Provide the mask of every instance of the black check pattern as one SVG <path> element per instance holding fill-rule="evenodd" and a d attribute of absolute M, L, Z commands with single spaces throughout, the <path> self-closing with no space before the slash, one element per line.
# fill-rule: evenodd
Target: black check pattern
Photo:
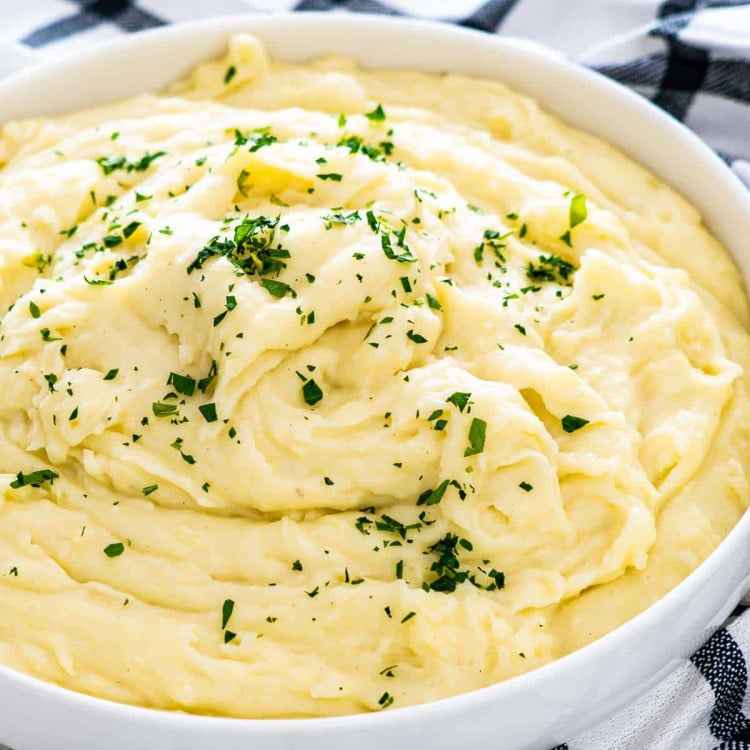
<path fill-rule="evenodd" d="M 575 52 L 578 59 L 619 82 L 638 91 L 688 126 L 708 122 L 714 127 L 702 133 L 723 159 L 750 183 L 750 33 L 736 35 L 731 46 L 705 32 L 699 39 L 689 33 L 711 14 L 732 11 L 744 12 L 745 28 L 750 30 L 750 0 L 630 0 L 631 4 L 652 8 L 650 23 L 630 29 L 612 29 L 612 39 L 629 38 L 625 46 L 613 41 L 611 60 L 599 54 L 590 60 L 586 49 Z M 682 750 L 688 740 L 691 750 L 750 750 L 750 702 L 747 661 L 750 656 L 750 613 L 740 606 L 727 625 L 704 644 L 694 656 L 649 695 L 600 726 L 574 740 L 558 745 L 555 750 Z M 251 0 L 186 0 L 176 16 L 177 3 L 157 0 L 65 0 L 69 10 L 61 14 L 59 0 L 34 0 L 40 7 L 50 3 L 49 19 L 21 34 L 20 42 L 40 51 L 75 44 L 92 32 L 129 33 L 175 21 L 253 9 Z M 574 0 L 457 0 L 439 5 L 448 10 L 438 19 L 482 31 L 539 38 L 547 17 L 561 18 L 546 11 L 566 8 L 565 22 L 568 35 L 574 38 L 581 18 L 576 11 L 579 5 L 591 14 L 593 3 Z M 430 15 L 430 2 L 411 0 L 337 0 L 278 0 L 278 10 L 313 11 L 339 11 L 395 15 Z M 670 710 L 648 720 L 642 718 L 651 702 L 666 693 Z M 623 0 L 600 0 L 601 13 L 616 12 L 627 4 Z M 694 686 L 697 675 L 702 682 L 702 691 Z M 22 5 L 13 12 L 23 15 Z M 667 743 L 666 736 L 678 738 Z"/>

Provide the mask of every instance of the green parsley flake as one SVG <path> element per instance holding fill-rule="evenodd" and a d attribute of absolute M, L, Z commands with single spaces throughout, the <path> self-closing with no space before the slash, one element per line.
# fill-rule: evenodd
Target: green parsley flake
<path fill-rule="evenodd" d="M 394 703 L 394 698 L 388 692 L 384 692 L 382 696 L 379 698 L 378 703 L 381 709 L 386 709 Z"/>
<path fill-rule="evenodd" d="M 157 484 L 153 484 L 148 486 L 143 487 L 141 491 L 144 496 L 147 496 L 158 490 L 158 486 Z"/>
<path fill-rule="evenodd" d="M 445 400 L 446 402 L 454 405 L 463 413 L 466 407 L 470 405 L 471 392 L 455 392 Z"/>
<path fill-rule="evenodd" d="M 208 403 L 198 406 L 199 410 L 206 422 L 211 423 L 217 421 L 218 418 L 215 403 Z"/>
<path fill-rule="evenodd" d="M 106 176 L 117 170 L 123 170 L 128 172 L 139 171 L 146 171 L 154 161 L 166 155 L 165 151 L 160 151 L 152 154 L 148 152 L 137 161 L 130 161 L 125 156 L 121 155 L 97 158 L 95 161 L 102 169 Z"/>
<path fill-rule="evenodd" d="M 569 212 L 569 220 L 570 228 L 573 229 L 584 221 L 585 221 L 588 215 L 585 195 L 581 194 L 576 194 L 571 200 Z"/>
<path fill-rule="evenodd" d="M 221 627 L 223 631 L 226 627 L 234 611 L 235 603 L 232 599 L 227 599 L 223 602 L 222 611 L 222 623 Z"/>
<path fill-rule="evenodd" d="M 41 469 L 25 474 L 22 472 L 18 472 L 15 480 L 10 483 L 11 489 L 17 489 L 25 486 L 38 487 L 45 482 L 49 481 L 51 485 L 59 475 L 54 471 L 47 469 Z"/>
<path fill-rule="evenodd" d="M 173 416 L 177 414 L 177 405 L 160 402 L 154 402 L 152 405 L 153 414 L 157 417 Z"/>
<path fill-rule="evenodd" d="M 323 393 L 321 389 L 317 384 L 314 379 L 309 379 L 302 385 L 302 392 L 304 400 L 309 406 L 313 406 L 322 400 L 323 396 Z"/>
<path fill-rule="evenodd" d="M 261 284 L 271 295 L 277 298 L 283 298 L 286 294 L 290 294 L 292 298 L 296 298 L 297 295 L 293 288 L 286 283 L 271 279 L 262 279 Z"/>
<path fill-rule="evenodd" d="M 566 433 L 572 433 L 580 429 L 589 424 L 589 420 L 579 417 L 571 415 L 565 415 L 561 421 L 562 427 Z"/>
<path fill-rule="evenodd" d="M 167 385 L 173 386 L 177 392 L 184 395 L 191 396 L 194 394 L 196 385 L 196 380 L 189 376 L 185 376 L 172 372 L 171 371 L 167 381 Z"/>
<path fill-rule="evenodd" d="M 477 418 L 473 418 L 470 426 L 469 435 L 469 445 L 464 452 L 464 457 L 466 457 L 482 453 L 485 445 L 486 429 L 487 425 L 486 421 Z"/>
<path fill-rule="evenodd" d="M 365 113 L 365 117 L 371 121 L 376 122 L 381 122 L 386 119 L 386 115 L 384 110 L 381 104 L 378 104 L 376 108 L 372 112 Z"/>
<path fill-rule="evenodd" d="M 107 557 L 111 558 L 115 558 L 120 556 L 124 552 L 125 546 L 121 541 L 116 543 L 112 543 L 105 547 L 103 551 Z"/>

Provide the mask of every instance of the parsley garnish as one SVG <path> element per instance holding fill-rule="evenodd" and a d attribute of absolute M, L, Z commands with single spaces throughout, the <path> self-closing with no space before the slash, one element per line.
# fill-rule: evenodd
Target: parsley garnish
<path fill-rule="evenodd" d="M 453 480 L 445 479 L 434 489 L 427 490 L 421 494 L 417 502 L 417 505 L 426 505 L 428 506 L 440 503 L 448 486 L 452 483 Z"/>
<path fill-rule="evenodd" d="M 154 402 L 152 405 L 153 414 L 157 417 L 173 416 L 177 414 L 177 405 L 160 402 Z"/>
<path fill-rule="evenodd" d="M 43 341 L 48 342 L 53 342 L 57 341 L 62 340 L 61 337 L 52 337 L 51 334 L 50 329 L 45 327 L 40 329 L 40 334 Z"/>
<path fill-rule="evenodd" d="M 359 212 L 355 210 L 348 214 L 346 214 L 341 211 L 331 213 L 322 217 L 323 220 L 327 229 L 331 229 L 332 225 L 336 224 L 341 225 L 353 224 L 355 222 L 361 219 Z"/>
<path fill-rule="evenodd" d="M 124 552 L 125 546 L 121 541 L 116 543 L 112 543 L 107 546 L 103 550 L 106 556 L 110 558 L 114 558 L 120 556 Z"/>
<path fill-rule="evenodd" d="M 463 413 L 465 409 L 470 403 L 471 393 L 467 392 L 455 392 L 445 400 L 447 402 L 453 404 Z"/>
<path fill-rule="evenodd" d="M 33 301 L 29 301 L 29 310 L 32 317 L 36 319 L 40 317 L 41 313 L 39 308 Z"/>
<path fill-rule="evenodd" d="M 234 130 L 235 138 L 235 145 L 239 147 L 250 143 L 249 152 L 255 152 L 278 141 L 278 139 L 269 132 L 267 128 L 259 128 L 244 135 L 238 130 Z"/>
<path fill-rule="evenodd" d="M 152 162 L 167 154 L 163 150 L 152 154 L 147 153 L 137 161 L 130 161 L 123 155 L 101 157 L 95 160 L 97 164 L 101 167 L 105 175 L 109 175 L 114 171 L 120 169 L 130 172 L 137 171 L 146 171 L 150 166 Z"/>
<path fill-rule="evenodd" d="M 283 298 L 286 294 L 290 294 L 295 299 L 297 295 L 292 287 L 285 283 L 277 280 L 269 279 L 262 279 L 261 284 L 271 295 L 278 298 Z"/>
<path fill-rule="evenodd" d="M 343 177 L 341 173 L 320 173 L 315 176 L 322 180 L 331 180 L 337 182 L 341 182 Z"/>
<path fill-rule="evenodd" d="M 235 602 L 231 599 L 227 599 L 223 602 L 222 611 L 222 623 L 221 627 L 223 631 L 226 627 L 232 615 L 234 610 Z"/>
<path fill-rule="evenodd" d="M 229 84 L 236 74 L 236 67 L 232 64 L 227 70 L 224 77 L 224 83 L 225 85 Z"/>
<path fill-rule="evenodd" d="M 381 104 L 378 104 L 376 108 L 372 112 L 365 113 L 365 117 L 367 117 L 370 121 L 379 122 L 386 120 L 386 115 L 384 110 Z"/>
<path fill-rule="evenodd" d="M 569 229 L 560 236 L 560 240 L 572 248 L 571 234 L 571 230 L 586 220 L 588 215 L 585 195 L 581 194 L 575 194 L 571 200 L 569 211 Z"/>
<path fill-rule="evenodd" d="M 561 421 L 562 427 L 566 433 L 572 433 L 580 429 L 589 424 L 589 420 L 583 419 L 583 418 L 571 415 L 565 415 Z"/>
<path fill-rule="evenodd" d="M 22 472 L 18 472 L 15 480 L 10 483 L 10 488 L 17 489 L 26 486 L 38 487 L 45 482 L 49 481 L 51 485 L 59 475 L 54 471 L 47 469 L 42 469 L 25 474 Z"/>
<path fill-rule="evenodd" d="M 185 376 L 172 372 L 171 371 L 167 381 L 167 385 L 171 385 L 179 393 L 184 395 L 191 396 L 194 394 L 196 385 L 196 380 L 189 376 Z"/>
<path fill-rule="evenodd" d="M 540 255 L 538 259 L 538 263 L 529 262 L 526 271 L 527 278 L 537 281 L 543 281 L 554 282 L 560 284 L 569 285 L 571 276 L 577 270 L 574 265 L 555 254 L 550 253 L 548 256 Z"/>
<path fill-rule="evenodd" d="M 206 421 L 209 423 L 217 421 L 218 418 L 215 403 L 208 403 L 202 405 L 198 407 L 200 412 Z"/>
<path fill-rule="evenodd" d="M 115 379 L 118 373 L 119 373 L 119 369 L 117 368 L 113 368 L 115 369 L 111 369 L 103 376 L 103 380 L 108 381 Z"/>
<path fill-rule="evenodd" d="M 302 392 L 304 400 L 309 406 L 313 406 L 323 399 L 323 392 L 317 384 L 314 379 L 309 379 L 302 385 Z"/>
<path fill-rule="evenodd" d="M 157 484 L 153 484 L 148 486 L 143 487 L 141 491 L 144 496 L 147 496 L 158 490 L 158 486 Z"/>
<path fill-rule="evenodd" d="M 394 698 L 388 692 L 384 692 L 378 701 L 378 703 L 381 707 L 381 709 L 386 709 L 394 703 Z"/>
<path fill-rule="evenodd" d="M 475 455 L 483 452 L 484 449 L 487 423 L 483 419 L 473 418 L 470 426 L 469 435 L 469 441 L 470 445 L 464 450 L 464 457 Z"/>

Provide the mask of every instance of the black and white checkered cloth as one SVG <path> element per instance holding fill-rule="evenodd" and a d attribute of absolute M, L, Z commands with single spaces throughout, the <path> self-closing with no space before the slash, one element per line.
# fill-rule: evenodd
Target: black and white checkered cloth
<path fill-rule="evenodd" d="M 750 187 L 750 0 L 451 0 L 129 0 L 0 0 L 0 52 L 4 41 L 22 43 L 40 57 L 48 57 L 115 36 L 178 21 L 253 10 L 266 12 L 324 10 L 423 16 L 499 34 L 528 37 L 548 45 L 638 91 L 701 135 Z M 727 626 L 712 637 L 698 652 L 644 697 L 605 722 L 554 750 L 750 750 L 750 695 L 747 666 L 750 661 L 750 612 L 740 608 Z"/>

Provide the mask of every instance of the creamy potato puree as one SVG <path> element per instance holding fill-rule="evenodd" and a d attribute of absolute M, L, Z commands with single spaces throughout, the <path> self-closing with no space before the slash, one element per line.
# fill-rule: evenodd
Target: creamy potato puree
<path fill-rule="evenodd" d="M 608 632 L 658 599 L 697 566 L 730 530 L 748 505 L 748 307 L 739 274 L 692 206 L 605 143 L 561 123 L 500 83 L 410 72 L 366 72 L 340 57 L 297 66 L 272 63 L 254 38 L 237 36 L 224 60 L 204 64 L 166 96 L 145 96 L 59 118 L 8 123 L 0 142 L 0 307 L 0 662 L 43 679 L 100 697 L 149 707 L 242 717 L 322 716 L 401 707 L 485 686 L 545 664 Z"/>

